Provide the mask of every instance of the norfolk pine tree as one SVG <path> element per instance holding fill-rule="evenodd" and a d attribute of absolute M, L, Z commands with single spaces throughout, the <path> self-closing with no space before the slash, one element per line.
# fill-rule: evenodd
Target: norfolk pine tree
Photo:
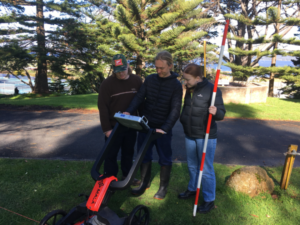
<path fill-rule="evenodd" d="M 235 57 L 235 58 L 240 60 L 227 60 L 229 63 L 225 64 L 232 69 L 232 75 L 241 80 L 246 80 L 250 76 L 258 76 L 265 77 L 266 74 L 270 74 L 269 91 L 269 96 L 273 96 L 273 90 L 275 73 L 276 77 L 288 75 L 290 73 L 295 72 L 293 68 L 275 67 L 276 59 L 276 55 L 281 55 L 285 56 L 287 55 L 294 56 L 298 52 L 287 51 L 278 49 L 278 43 L 281 43 L 295 45 L 300 45 L 294 38 L 288 40 L 282 39 L 291 29 L 293 25 L 298 25 L 299 21 L 299 6 L 294 2 L 288 1 L 278 1 L 269 1 L 265 4 L 270 4 L 266 11 L 266 16 L 257 15 L 257 16 L 251 18 L 246 14 L 225 14 L 226 17 L 236 20 L 243 27 L 248 29 L 246 33 L 245 28 L 242 33 L 236 32 L 230 32 L 234 35 L 228 35 L 228 39 L 236 41 L 236 45 L 234 49 L 232 45 L 229 51 L 231 59 Z M 272 57 L 271 67 L 259 67 L 257 63 L 264 56 Z M 259 27 L 265 27 L 265 35 L 253 39 L 256 29 Z M 273 25 L 276 31 L 269 36 L 267 36 L 268 28 Z M 287 12 L 292 8 L 292 12 Z"/>
<path fill-rule="evenodd" d="M 199 43 L 203 37 L 205 37 L 211 26 L 215 21 L 213 18 L 202 12 L 201 4 L 203 0 L 176 0 L 178 1 L 164 0 L 151 1 L 143 0 L 117 0 L 118 4 L 115 11 L 115 18 L 121 24 L 116 24 L 112 29 L 112 33 L 115 38 L 123 44 L 124 50 L 133 54 L 132 60 L 135 60 L 135 70 L 137 75 L 141 76 L 147 74 L 147 70 L 153 65 L 153 60 L 156 54 L 160 50 L 167 50 L 173 55 L 175 60 L 180 63 L 186 61 L 199 57 L 203 50 Z M 212 50 L 216 46 L 208 45 L 207 51 Z"/>
<path fill-rule="evenodd" d="M 98 92 L 100 84 L 104 80 L 107 67 L 111 65 L 111 58 L 116 54 L 121 53 L 119 50 L 123 48 L 111 34 L 112 27 L 116 24 L 109 20 L 106 15 L 106 10 L 96 11 L 87 9 L 82 11 L 89 20 L 89 23 L 82 23 L 78 26 L 67 26 L 64 33 L 65 43 L 57 47 L 63 52 L 69 52 L 73 57 L 68 58 L 69 60 L 62 62 L 66 64 L 72 65 L 74 69 L 73 73 L 82 83 L 88 83 L 88 85 L 93 91 Z M 70 76 L 70 73 L 65 75 Z"/>
<path fill-rule="evenodd" d="M 300 74 L 295 74 L 297 73 L 289 75 L 283 77 L 286 81 L 287 86 L 283 88 L 283 93 L 288 94 L 293 94 L 293 97 L 299 99 L 300 99 Z M 296 59 L 292 61 L 295 67 L 297 67 L 299 70 L 300 68 L 300 57 L 296 57 Z"/>
<path fill-rule="evenodd" d="M 47 36 L 50 34 L 60 33 L 59 29 L 45 31 L 45 24 L 57 25 L 58 27 L 72 23 L 76 17 L 80 17 L 76 11 L 80 5 L 73 0 L 57 1 L 35 0 L 37 1 L 23 0 L 13 1 L 5 0 L 0 2 L 0 6 L 10 10 L 10 14 L 2 14 L 0 18 L 0 23 L 19 23 L 18 27 L 15 29 L 0 29 L 1 35 L 2 51 L 8 48 L 11 50 L 23 50 L 23 54 L 17 54 L 17 52 L 6 52 L 16 57 L 23 57 L 14 60 L 23 62 L 23 67 L 18 70 L 17 72 L 22 74 L 11 74 L 20 79 L 17 75 L 22 75 L 26 74 L 28 77 L 28 72 L 25 68 L 31 63 L 36 64 L 37 68 L 35 76 L 35 86 L 32 91 L 35 93 L 48 93 L 47 68 L 48 61 L 51 60 L 54 66 L 54 61 L 59 59 L 53 54 L 49 57 L 49 50 L 52 46 L 48 44 L 49 40 Z M 51 15 L 45 19 L 44 12 L 47 11 L 54 11 L 68 14 L 74 18 L 66 18 L 62 19 L 58 18 L 53 18 Z M 25 6 L 33 6 L 36 10 L 36 15 L 34 16 L 24 14 Z M 11 62 L 7 62 L 6 58 L 1 55 L 0 57 L 1 62 L 6 62 L 6 66 L 9 67 L 15 63 Z M 34 56 L 34 61 L 29 55 L 29 54 Z M 25 55 L 26 49 L 28 54 Z M 26 58 L 28 60 L 26 65 Z"/>

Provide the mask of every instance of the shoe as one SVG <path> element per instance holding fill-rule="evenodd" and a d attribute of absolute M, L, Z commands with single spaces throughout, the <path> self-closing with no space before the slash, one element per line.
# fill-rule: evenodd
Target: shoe
<path fill-rule="evenodd" d="M 154 196 L 154 198 L 160 200 L 164 199 L 167 193 L 167 188 L 169 183 L 171 171 L 172 166 L 161 166 L 160 177 L 160 186 L 158 191 Z"/>
<path fill-rule="evenodd" d="M 135 178 L 134 178 L 131 184 L 133 186 L 139 186 L 141 182 L 141 181 Z M 121 180 L 125 180 L 127 178 L 124 176 L 122 176 Z"/>
<path fill-rule="evenodd" d="M 213 209 L 215 208 L 214 201 L 210 202 L 205 202 L 200 205 L 197 209 L 197 212 L 201 214 L 205 214 L 209 212 Z"/>
<path fill-rule="evenodd" d="M 191 197 L 196 195 L 196 191 L 191 191 L 187 190 L 184 192 L 179 194 L 178 197 L 180 199 L 187 199 Z"/>
<path fill-rule="evenodd" d="M 140 195 L 144 193 L 146 189 L 148 189 L 149 188 L 151 184 L 150 180 L 151 176 L 151 172 L 152 162 L 150 161 L 151 162 L 143 163 L 142 163 L 140 168 L 141 174 L 141 179 L 139 187 L 131 189 L 131 193 L 134 195 Z"/>

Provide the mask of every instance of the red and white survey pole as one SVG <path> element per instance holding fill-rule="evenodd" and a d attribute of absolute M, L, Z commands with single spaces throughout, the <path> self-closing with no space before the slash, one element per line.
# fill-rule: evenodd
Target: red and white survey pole
<path fill-rule="evenodd" d="M 196 195 L 193 213 L 193 215 L 195 218 L 197 209 L 199 196 L 201 183 L 206 153 L 207 145 L 210 129 L 212 117 L 212 114 L 209 114 L 204 144 L 204 148 L 203 150 L 201 163 L 199 177 L 198 176 L 198 181 Z M 223 38 L 222 43 L 218 65 L 216 75 L 213 92 L 211 103 L 211 106 L 214 106 L 215 102 L 216 95 L 217 91 L 218 83 L 220 72 L 222 61 L 224 50 L 226 39 L 229 24 L 229 20 L 226 20 L 226 24 L 225 26 Z"/>

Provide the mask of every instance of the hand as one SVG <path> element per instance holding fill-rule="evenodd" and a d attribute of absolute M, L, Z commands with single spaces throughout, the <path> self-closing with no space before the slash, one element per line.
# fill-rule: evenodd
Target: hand
<path fill-rule="evenodd" d="M 210 106 L 209 109 L 209 113 L 213 115 L 216 115 L 217 109 L 218 108 L 214 106 Z"/>
<path fill-rule="evenodd" d="M 160 129 L 156 129 L 156 133 L 160 133 L 165 134 L 166 132 Z"/>
<path fill-rule="evenodd" d="M 105 135 L 108 139 L 110 135 L 112 131 L 112 130 L 108 130 L 110 131 L 105 132 Z"/>
<path fill-rule="evenodd" d="M 124 112 L 121 114 L 130 115 L 130 113 L 128 112 Z"/>

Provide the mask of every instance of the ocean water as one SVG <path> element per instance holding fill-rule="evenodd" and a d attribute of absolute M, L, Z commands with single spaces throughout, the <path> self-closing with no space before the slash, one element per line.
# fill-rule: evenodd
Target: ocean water
<path fill-rule="evenodd" d="M 276 61 L 276 66 L 280 67 L 287 66 L 294 66 L 293 62 L 291 61 Z M 259 61 L 259 66 L 266 67 L 270 67 L 271 65 L 271 61 Z M 221 71 L 230 71 L 232 70 L 228 67 L 222 65 L 221 67 Z M 217 64 L 214 64 L 213 67 L 215 69 L 217 69 Z"/>
<path fill-rule="evenodd" d="M 6 74 L 0 74 L 0 94 L 14 94 L 14 90 L 16 86 L 19 90 L 19 94 L 31 93 L 31 89 L 30 86 L 25 84 L 18 79 L 11 75 L 10 74 L 9 78 L 6 78 Z M 28 80 L 25 76 L 21 79 L 25 82 L 28 82 Z M 35 80 L 34 76 L 31 80 L 34 86 L 35 82 Z M 51 78 L 48 78 L 48 82 L 50 83 L 51 82 Z"/>

